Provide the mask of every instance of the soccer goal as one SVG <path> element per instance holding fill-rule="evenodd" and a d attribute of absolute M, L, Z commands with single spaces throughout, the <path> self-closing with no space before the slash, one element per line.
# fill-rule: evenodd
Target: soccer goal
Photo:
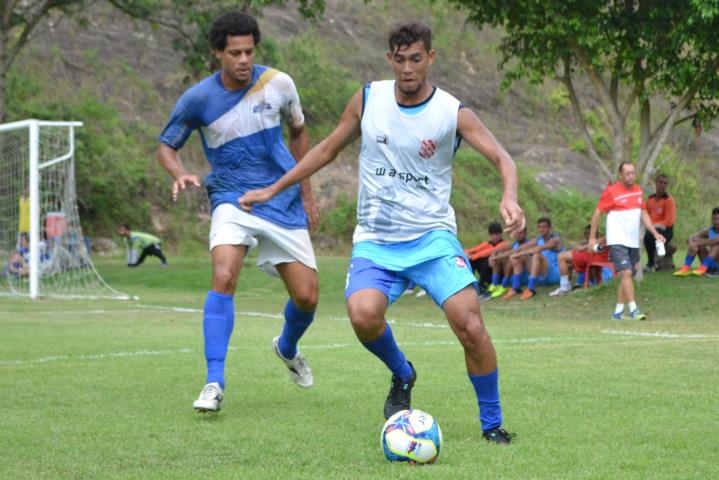
<path fill-rule="evenodd" d="M 75 148 L 75 128 L 83 126 L 81 122 L 60 122 L 25 120 L 0 125 L 0 295 L 46 296 L 72 298 L 116 298 L 125 299 L 129 297 L 107 285 L 95 269 L 90 256 L 89 243 L 82 233 L 76 200 L 74 158 Z"/>

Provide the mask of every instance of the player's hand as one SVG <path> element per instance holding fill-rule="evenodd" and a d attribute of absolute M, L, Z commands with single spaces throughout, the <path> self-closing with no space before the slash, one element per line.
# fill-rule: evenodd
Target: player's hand
<path fill-rule="evenodd" d="M 320 219 L 320 212 L 319 208 L 316 203 L 315 199 L 312 193 L 308 192 L 302 194 L 302 198 L 304 206 L 305 211 L 307 215 L 310 230 L 315 230 L 319 227 Z"/>
<path fill-rule="evenodd" d="M 196 175 L 190 174 L 180 174 L 172 185 L 172 196 L 173 202 L 176 202 L 178 198 L 179 192 L 185 190 L 187 186 L 192 185 L 199 187 L 201 186 L 200 178 Z"/>
<path fill-rule="evenodd" d="M 666 243 L 666 240 L 664 236 L 660 234 L 657 233 L 657 235 L 655 235 L 655 241 L 658 242 L 662 243 Z"/>
<path fill-rule="evenodd" d="M 247 212 L 251 212 L 252 205 L 258 203 L 263 203 L 270 200 L 274 196 L 271 191 L 269 187 L 261 189 L 253 190 L 246 192 L 243 196 L 239 198 L 239 204 L 242 209 Z"/>
<path fill-rule="evenodd" d="M 588 242 L 588 248 L 590 252 L 597 252 L 597 247 L 598 243 L 596 238 L 590 238 Z"/>
<path fill-rule="evenodd" d="M 524 213 L 516 200 L 512 199 L 503 198 L 500 204 L 500 213 L 505 224 L 504 233 L 509 234 L 513 234 L 524 229 L 526 224 Z"/>

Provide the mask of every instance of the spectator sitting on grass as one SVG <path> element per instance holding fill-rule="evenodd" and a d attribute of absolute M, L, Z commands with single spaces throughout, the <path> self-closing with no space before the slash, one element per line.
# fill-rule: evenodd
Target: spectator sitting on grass
<path fill-rule="evenodd" d="M 684 265 L 673 274 L 676 276 L 686 276 L 691 275 L 702 276 L 706 275 L 713 276 L 719 274 L 719 207 L 712 209 L 712 225 L 697 232 L 688 238 L 688 249 Z M 700 258 L 701 264 L 696 270 L 691 271 L 691 266 L 697 254 Z"/>
<path fill-rule="evenodd" d="M 488 228 L 489 240 L 481 243 L 470 249 L 466 249 L 464 253 L 469 258 L 471 267 L 473 272 L 478 272 L 479 276 L 479 291 L 480 295 L 486 294 L 492 280 L 493 271 L 489 264 L 489 258 L 492 253 L 497 250 L 509 246 L 507 242 L 502 239 L 502 226 L 498 223 L 491 223 Z"/>

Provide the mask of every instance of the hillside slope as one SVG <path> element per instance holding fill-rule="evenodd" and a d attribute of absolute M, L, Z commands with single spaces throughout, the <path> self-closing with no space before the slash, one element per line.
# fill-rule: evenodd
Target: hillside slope
<path fill-rule="evenodd" d="M 523 170 L 553 191 L 567 186 L 594 197 L 606 183 L 598 168 L 581 153 L 581 142 L 566 102 L 561 101 L 561 88 L 551 82 L 538 86 L 519 81 L 506 91 L 499 89 L 503 74 L 497 68 L 500 58 L 497 49 L 502 31 L 477 29 L 466 23 L 463 13 L 430 0 L 390 0 L 367 3 L 349 0 L 328 0 L 324 20 L 316 24 L 300 19 L 293 6 L 266 8 L 260 22 L 265 38 L 265 57 L 277 49 L 274 66 L 285 70 L 298 80 L 310 126 L 315 141 L 335 123 L 351 90 L 368 81 L 391 77 L 385 58 L 385 36 L 392 22 L 410 18 L 425 20 L 433 27 L 438 58 L 431 74 L 431 81 L 451 92 L 478 114 Z M 167 200 L 168 183 L 156 167 L 154 157 L 155 140 L 179 94 L 193 82 L 182 68 L 181 57 L 172 47 L 172 33 L 126 17 L 101 2 L 88 6 L 89 25 L 81 26 L 71 19 L 56 17 L 45 23 L 21 58 L 17 69 L 29 72 L 44 84 L 42 102 L 58 102 L 79 92 L 95 95 L 118 112 L 124 121 L 135 126 L 133 141 L 145 152 L 150 182 L 145 200 L 152 203 L 156 230 L 165 230 L 173 215 Z M 354 144 L 335 163 L 312 179 L 322 207 L 334 206 L 340 194 L 351 199 L 356 191 L 355 169 L 357 148 Z M 702 158 L 712 172 L 711 161 L 719 151 L 719 137 L 711 131 L 697 139 L 680 129 L 673 140 L 679 157 Z M 199 173 L 208 170 L 196 135 L 183 152 L 184 161 Z M 312 87 L 330 87 L 336 74 L 338 84 L 321 115 L 313 114 L 323 99 L 323 92 L 311 92 Z M 199 213 L 202 221 L 207 221 L 206 202 L 199 192 L 185 205 Z M 308 48 L 316 53 L 308 67 L 304 59 Z M 497 212 L 480 212 L 481 218 L 491 218 Z"/>

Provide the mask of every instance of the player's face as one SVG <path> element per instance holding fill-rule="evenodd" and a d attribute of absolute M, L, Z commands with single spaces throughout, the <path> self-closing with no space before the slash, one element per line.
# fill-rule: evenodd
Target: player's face
<path fill-rule="evenodd" d="M 521 229 L 523 230 L 518 231 L 513 234 L 513 238 L 519 242 L 523 242 L 526 238 L 526 233 L 527 235 L 526 229 Z"/>
<path fill-rule="evenodd" d="M 624 164 L 622 171 L 619 175 L 620 181 L 626 185 L 630 186 L 634 184 L 636 179 L 635 167 L 631 164 Z"/>
<path fill-rule="evenodd" d="M 712 216 L 712 224 L 715 230 L 718 229 L 719 229 L 719 214 L 716 214 Z"/>
<path fill-rule="evenodd" d="M 551 231 L 551 227 L 546 223 L 542 222 L 537 224 L 537 230 L 540 236 L 547 236 Z"/>
<path fill-rule="evenodd" d="M 401 46 L 393 52 L 387 52 L 387 58 L 394 72 L 397 87 L 405 96 L 412 96 L 418 93 L 425 82 L 429 67 L 433 64 L 435 57 L 435 52 L 433 49 L 428 52 L 421 40 L 408 46 Z"/>
<path fill-rule="evenodd" d="M 655 184 L 656 186 L 656 193 L 661 194 L 665 193 L 668 185 L 668 180 L 663 178 L 658 178 L 660 179 L 657 179 Z"/>
<path fill-rule="evenodd" d="M 236 83 L 236 87 L 243 87 L 250 83 L 252 76 L 252 68 L 254 64 L 255 56 L 255 45 L 253 35 L 232 36 L 228 35 L 225 49 L 221 51 L 215 51 L 216 57 L 220 60 L 223 72 L 226 77 L 233 82 Z"/>
<path fill-rule="evenodd" d="M 490 237 L 491 242 L 496 243 L 497 243 L 502 240 L 502 234 L 500 233 L 492 233 L 491 232 Z"/>

